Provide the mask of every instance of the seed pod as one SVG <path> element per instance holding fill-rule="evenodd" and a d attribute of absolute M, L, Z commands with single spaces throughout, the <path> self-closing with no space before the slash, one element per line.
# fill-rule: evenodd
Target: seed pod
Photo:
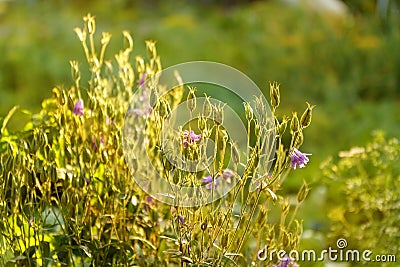
<path fill-rule="evenodd" d="M 305 181 L 304 180 L 303 184 L 298 193 L 297 198 L 298 203 L 300 203 L 304 201 L 307 196 L 310 189 Z"/>
<path fill-rule="evenodd" d="M 190 90 L 188 95 L 187 98 L 187 108 L 191 111 L 189 112 L 193 112 L 193 111 L 196 107 L 196 103 L 195 88 L 189 86 L 189 90 Z"/>
<path fill-rule="evenodd" d="M 293 112 L 293 116 L 291 122 L 290 129 L 291 133 L 294 133 L 299 131 L 300 127 L 300 125 L 299 120 L 297 116 L 297 112 Z"/>
<path fill-rule="evenodd" d="M 290 205 L 287 199 L 286 199 L 283 204 L 282 207 L 282 212 L 285 216 L 286 215 L 288 214 L 290 209 Z"/>
<path fill-rule="evenodd" d="M 171 109 L 168 102 L 164 99 L 161 99 L 160 104 L 160 108 L 159 113 L 161 118 L 166 118 L 170 112 L 171 110 Z"/>
<path fill-rule="evenodd" d="M 276 82 L 272 82 L 274 83 L 270 83 L 270 93 L 271 105 L 274 111 L 279 105 L 280 103 L 280 92 L 279 87 L 280 85 Z"/>
<path fill-rule="evenodd" d="M 289 121 L 289 117 L 285 115 L 282 120 L 282 122 L 278 124 L 278 133 L 280 136 L 284 136 L 283 135 L 286 130 L 287 126 L 287 122 Z"/>
<path fill-rule="evenodd" d="M 231 148 L 232 158 L 235 165 L 239 164 L 240 160 L 240 155 L 238 151 L 237 146 L 235 143 L 231 143 Z"/>
<path fill-rule="evenodd" d="M 201 132 L 203 132 L 203 131 L 207 126 L 207 122 L 205 117 L 201 116 L 198 120 L 198 127 Z"/>
<path fill-rule="evenodd" d="M 206 97 L 206 99 L 204 103 L 203 104 L 203 115 L 204 117 L 208 117 L 212 115 L 212 106 L 209 100 L 209 97 Z"/>
<path fill-rule="evenodd" d="M 225 151 L 226 144 L 229 138 L 227 133 L 226 130 L 222 129 L 223 128 L 218 127 L 218 141 L 217 146 L 218 150 L 223 151 Z"/>
<path fill-rule="evenodd" d="M 310 125 L 312 118 L 312 111 L 315 107 L 315 105 L 310 105 L 307 101 L 307 107 L 303 114 L 302 115 L 300 121 L 301 126 L 304 128 L 308 127 Z"/>
<path fill-rule="evenodd" d="M 248 102 L 244 102 L 243 104 L 244 104 L 246 119 L 247 121 L 251 121 L 252 120 L 254 115 L 253 110 Z"/>
<path fill-rule="evenodd" d="M 220 106 L 213 106 L 213 116 L 214 122 L 218 125 L 222 124 L 223 122 L 224 116 L 223 109 L 223 105 L 222 107 Z"/>
<path fill-rule="evenodd" d="M 293 137 L 294 141 L 293 146 L 297 148 L 301 146 L 302 145 L 304 140 L 304 136 L 302 132 L 303 131 L 299 131 L 294 133 L 292 139 Z"/>

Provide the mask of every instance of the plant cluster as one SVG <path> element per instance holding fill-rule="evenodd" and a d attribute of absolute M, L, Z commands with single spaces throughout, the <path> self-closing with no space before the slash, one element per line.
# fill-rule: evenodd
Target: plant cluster
<path fill-rule="evenodd" d="M 328 195 L 337 197 L 328 199 L 329 217 L 332 223 L 331 239 L 346 238 L 350 246 L 360 250 L 370 250 L 375 254 L 391 254 L 398 255 L 399 251 L 398 245 L 400 240 L 398 220 L 400 199 L 398 191 L 400 183 L 400 170 L 398 162 L 400 157 L 400 147 L 399 140 L 395 138 L 387 139 L 382 132 L 375 132 L 372 140 L 364 147 L 354 147 L 347 151 L 340 152 L 338 159 L 329 158 L 322 166 L 326 183 L 330 191 Z"/>
<path fill-rule="evenodd" d="M 195 88 L 179 85 L 170 94 L 163 94 L 163 85 L 158 83 L 157 75 L 162 69 L 154 41 L 146 41 L 147 57 L 135 56 L 135 64 L 131 64 L 133 41 L 130 33 L 123 31 L 124 48 L 116 54 L 114 61 L 106 59 L 105 52 L 111 37 L 110 33 L 102 33 L 99 50 L 96 49 L 94 17 L 89 14 L 84 17 L 84 27 L 75 29 L 88 62 L 89 80 L 83 84 L 80 66 L 77 61 L 70 61 L 74 85 L 69 88 L 53 88 L 53 97 L 44 101 L 39 114 L 31 114 L 31 121 L 21 131 L 11 132 L 6 127 L 16 109 L 12 109 L 6 117 L 1 119 L 0 160 L 0 263 L 4 266 L 15 264 L 19 266 L 138 266 L 179 266 L 243 266 L 257 261 L 257 251 L 267 245 L 271 249 L 297 249 L 302 229 L 301 223 L 295 217 L 298 207 L 306 198 L 309 188 L 305 182 L 294 201 L 278 193 L 290 170 L 306 166 L 309 155 L 299 150 L 304 138 L 302 131 L 310 125 L 314 105 L 308 105 L 300 117 L 296 113 L 278 118 L 276 111 L 280 103 L 280 92 L 278 83 L 270 83 L 270 93 L 274 138 L 268 142 L 277 144 L 266 151 L 260 141 L 267 131 L 254 114 L 263 114 L 267 107 L 255 98 L 255 110 L 247 103 L 243 103 L 249 135 L 248 151 L 237 151 L 221 123 L 224 118 L 223 107 L 204 101 L 203 115 L 211 115 L 211 119 L 198 118 L 193 124 L 185 125 L 169 138 L 175 139 L 186 159 L 194 161 L 202 159 L 206 142 L 205 137 L 213 139 L 215 159 L 211 167 L 200 172 L 176 170 L 162 151 L 162 137 L 159 130 L 169 113 L 186 98 L 189 113 L 195 108 L 197 99 Z M 205 185 L 206 192 L 217 192 L 224 183 L 238 181 L 233 190 L 211 204 L 195 207 L 181 207 L 178 202 L 171 206 L 161 203 L 143 192 L 135 182 L 124 160 L 123 141 L 123 126 L 127 119 L 146 119 L 146 127 L 135 129 L 134 133 L 144 136 L 141 144 L 124 144 L 143 147 L 156 168 L 169 183 L 179 186 Z M 133 109 L 130 103 L 135 91 L 147 88 L 154 104 L 146 109 Z M 260 159 L 273 155 L 270 171 L 257 167 Z M 134 158 L 135 170 L 146 169 L 141 158 Z M 230 156 L 235 163 L 233 170 L 226 168 L 226 160 Z M 235 177 L 235 168 L 243 168 L 242 177 Z M 279 259 L 268 259 L 263 265 L 277 264 Z M 257 177 L 255 190 L 251 190 L 252 180 Z M 244 164 L 239 164 L 241 157 L 247 157 Z M 286 144 L 284 136 L 289 137 L 290 143 Z M 177 73 L 176 80 L 182 80 Z"/>

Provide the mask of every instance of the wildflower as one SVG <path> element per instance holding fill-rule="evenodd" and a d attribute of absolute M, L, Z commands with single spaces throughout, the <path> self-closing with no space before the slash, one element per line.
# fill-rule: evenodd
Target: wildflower
<path fill-rule="evenodd" d="M 196 143 L 194 142 L 199 142 L 201 139 L 202 134 L 195 134 L 194 131 L 190 130 L 190 131 L 185 130 L 182 135 L 183 135 L 183 139 L 182 143 L 185 148 L 189 146 L 189 144 Z"/>
<path fill-rule="evenodd" d="M 229 169 L 225 169 L 224 171 L 223 169 L 222 178 L 229 184 L 231 183 L 231 179 L 234 175 L 233 171 Z"/>
<path fill-rule="evenodd" d="M 206 184 L 206 188 L 207 190 L 211 190 L 212 186 L 213 185 L 214 185 L 214 189 L 216 189 L 219 183 L 221 178 L 216 178 L 218 179 L 213 180 L 212 176 L 206 176 L 208 177 L 204 177 L 202 180 L 203 183 Z"/>
<path fill-rule="evenodd" d="M 144 72 L 141 77 L 141 78 L 138 82 L 139 87 L 143 86 L 145 82 L 146 78 L 146 73 Z"/>
<path fill-rule="evenodd" d="M 178 220 L 181 225 L 184 225 L 185 224 L 185 220 L 183 216 L 182 215 L 178 215 Z"/>
<path fill-rule="evenodd" d="M 201 137 L 201 134 L 196 135 L 193 131 L 190 131 L 190 137 L 192 142 L 196 142 L 200 141 Z"/>
<path fill-rule="evenodd" d="M 281 259 L 281 261 L 278 265 L 274 265 L 274 267 L 290 267 L 288 266 L 298 267 L 299 265 L 293 261 L 286 255 Z M 293 264 L 290 264 L 291 263 Z"/>
<path fill-rule="evenodd" d="M 77 100 L 77 101 L 74 106 L 73 113 L 74 114 L 80 116 L 84 115 L 84 106 L 83 101 L 84 100 L 81 99 Z"/>
<path fill-rule="evenodd" d="M 290 155 L 291 161 L 291 167 L 295 170 L 298 165 L 299 168 L 303 168 L 309 161 L 308 157 L 307 156 L 312 154 L 303 153 L 298 150 L 299 149 L 293 148 L 293 150 Z"/>

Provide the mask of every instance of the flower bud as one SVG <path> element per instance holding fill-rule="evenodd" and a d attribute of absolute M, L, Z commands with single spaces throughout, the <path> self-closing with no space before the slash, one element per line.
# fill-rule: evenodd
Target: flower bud
<path fill-rule="evenodd" d="M 84 21 L 86 22 L 87 29 L 89 34 L 91 35 L 94 34 L 95 30 L 96 30 L 95 19 L 93 18 L 96 18 L 89 13 L 88 15 L 84 17 Z"/>
<path fill-rule="evenodd" d="M 125 30 L 126 31 L 123 31 L 124 40 L 124 44 L 126 42 L 127 44 L 127 48 L 125 49 L 133 50 L 133 41 L 132 37 L 129 32 Z M 104 33 L 103 34 L 104 36 Z M 111 38 L 111 35 L 110 36 Z"/>
<path fill-rule="evenodd" d="M 78 28 L 74 28 L 74 30 L 78 37 L 81 42 L 85 42 L 86 40 L 86 31 L 82 31 L 82 29 L 77 27 Z"/>
<path fill-rule="evenodd" d="M 312 111 L 315 107 L 315 105 L 310 105 L 307 101 L 307 108 L 302 115 L 300 121 L 301 126 L 304 128 L 308 127 L 310 125 L 312 118 Z"/>
<path fill-rule="evenodd" d="M 107 32 L 103 32 L 102 35 L 101 43 L 102 45 L 106 45 L 110 42 L 111 36 L 111 34 Z"/>
<path fill-rule="evenodd" d="M 139 74 L 140 73 L 144 73 L 146 69 L 145 66 L 144 59 L 140 56 L 136 56 L 136 68 Z"/>
<path fill-rule="evenodd" d="M 157 57 L 156 45 L 155 41 L 146 41 L 146 47 L 149 58 L 154 59 Z"/>
<path fill-rule="evenodd" d="M 71 73 L 72 79 L 76 82 L 74 83 L 79 83 L 80 77 L 81 79 L 79 68 L 78 62 L 74 60 L 72 60 L 70 61 L 71 69 Z"/>
<path fill-rule="evenodd" d="M 280 85 L 276 82 L 272 82 L 274 83 L 270 83 L 270 93 L 271 105 L 274 111 L 279 105 L 280 103 L 280 94 L 279 87 Z"/>

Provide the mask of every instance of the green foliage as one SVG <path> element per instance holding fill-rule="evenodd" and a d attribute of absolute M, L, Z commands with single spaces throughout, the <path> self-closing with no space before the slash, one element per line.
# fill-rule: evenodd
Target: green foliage
<path fill-rule="evenodd" d="M 54 96 L 43 101 L 41 112 L 32 115 L 30 120 L 21 131 L 9 131 L 8 122 L 17 109 L 12 109 L 6 117 L 1 119 L 0 158 L 0 230 L 0 261 L 2 265 L 35 266 L 116 266 L 174 266 L 246 265 L 257 260 L 257 251 L 267 244 L 272 249 L 295 249 L 298 245 L 303 225 L 295 217 L 299 206 L 306 198 L 309 188 L 305 182 L 299 191 L 297 199 L 293 201 L 279 193 L 283 181 L 289 173 L 293 150 L 300 147 L 304 139 L 302 130 L 309 126 L 313 107 L 309 104 L 299 119 L 296 114 L 280 118 L 274 113 L 280 102 L 279 84 L 270 83 L 273 109 L 272 127 L 276 126 L 277 150 L 270 173 L 264 173 L 256 167 L 261 157 L 266 157 L 260 141 L 266 133 L 259 121 L 253 117 L 253 111 L 266 117 L 266 107 L 256 98 L 256 111 L 245 104 L 249 137 L 249 156 L 244 167 L 245 171 L 234 191 L 223 198 L 209 205 L 195 208 L 171 207 L 158 202 L 140 190 L 124 162 L 122 132 L 125 114 L 140 77 L 147 76 L 145 87 L 151 88 L 151 95 L 160 96 L 145 129 L 136 129 L 147 138 L 148 142 L 143 144 L 154 165 L 159 167 L 166 180 L 171 169 L 160 150 L 160 122 L 183 98 L 184 86 L 178 86 L 171 95 L 164 95 L 155 75 L 161 71 L 161 64 L 154 42 L 146 41 L 147 57 L 135 56 L 136 64 L 132 65 L 130 60 L 134 42 L 129 32 L 123 31 L 124 48 L 114 55 L 115 60 L 108 60 L 105 52 L 112 35 L 103 32 L 98 46 L 94 17 L 89 14 L 84 19 L 84 28 L 75 28 L 87 61 L 88 75 L 83 74 L 77 61 L 70 62 L 74 85 L 69 88 L 57 87 L 52 90 Z M 223 119 L 223 107 L 211 105 L 203 109 L 219 118 L 198 127 L 213 136 L 218 159 L 211 170 L 214 178 L 223 174 L 225 152 L 232 144 L 218 121 Z M 201 143 L 193 142 L 185 151 L 187 157 L 194 160 L 201 156 Z M 192 173 L 176 170 L 179 179 L 172 181 L 178 185 L 196 181 Z M 189 87 L 188 108 L 191 112 L 196 104 L 195 89 Z M 249 182 L 252 177 L 259 177 L 257 189 L 249 193 Z M 136 162 L 141 169 L 148 167 L 138 158 Z M 285 128 L 291 119 L 290 134 Z M 274 257 L 264 264 L 277 263 Z M 178 132 L 174 134 L 179 138 L 185 136 Z"/>
<path fill-rule="evenodd" d="M 364 147 L 354 147 L 348 151 L 339 152 L 339 159 L 330 159 L 322 165 L 323 172 L 328 188 L 327 208 L 330 210 L 328 215 L 332 222 L 331 241 L 333 245 L 338 238 L 346 238 L 350 246 L 361 251 L 367 249 L 371 250 L 375 254 L 399 254 L 400 231 L 398 221 L 400 214 L 399 206 L 400 200 L 399 188 L 400 184 L 400 144 L 398 139 L 394 138 L 387 140 L 382 132 L 376 132 L 372 141 Z"/>
<path fill-rule="evenodd" d="M 0 59 L 0 114 L 6 114 L 11 107 L 17 104 L 26 109 L 37 111 L 43 98 L 51 95 L 49 88 L 55 85 L 71 84 L 71 78 L 65 70 L 68 60 L 72 58 L 82 62 L 85 57 L 80 48 L 70 37 L 71 29 L 75 27 L 84 9 L 94 12 L 101 21 L 97 27 L 108 30 L 116 37 L 123 28 L 135 33 L 134 38 L 135 49 L 140 54 L 145 53 L 145 48 L 137 41 L 152 38 L 158 41 L 157 48 L 163 56 L 163 64 L 167 66 L 190 60 L 208 60 L 226 63 L 240 70 L 244 70 L 262 89 L 266 81 L 284 81 L 282 95 L 285 99 L 280 108 L 285 112 L 301 107 L 298 100 L 307 95 L 309 102 L 318 103 L 318 113 L 313 122 L 315 126 L 306 130 L 309 138 L 304 145 L 311 151 L 320 151 L 308 168 L 295 176 L 294 181 L 301 181 L 303 176 L 318 179 L 314 173 L 325 156 L 356 143 L 364 143 L 368 138 L 368 133 L 375 129 L 383 129 L 391 135 L 400 135 L 399 119 L 396 115 L 400 87 L 398 75 L 400 69 L 399 30 L 399 16 L 394 12 L 383 26 L 381 20 L 372 15 L 375 1 L 346 1 L 351 6 L 365 6 L 362 10 L 372 10 L 364 15 L 349 15 L 342 20 L 316 14 L 309 10 L 296 8 L 274 1 L 257 1 L 246 5 L 232 6 L 228 9 L 215 5 L 199 5 L 197 1 L 67 1 L 42 2 L 38 1 L 11 1 L 0 4 L 0 13 L 2 10 L 0 49 L 3 55 Z M 21 115 L 17 115 L 10 123 L 10 128 L 23 127 Z M 117 38 L 110 42 L 110 51 L 117 51 L 121 44 Z M 84 68 L 81 77 L 87 77 L 88 73 Z M 395 1 L 391 0 L 390 5 L 395 7 Z M 264 93 L 268 96 L 268 87 Z"/>

